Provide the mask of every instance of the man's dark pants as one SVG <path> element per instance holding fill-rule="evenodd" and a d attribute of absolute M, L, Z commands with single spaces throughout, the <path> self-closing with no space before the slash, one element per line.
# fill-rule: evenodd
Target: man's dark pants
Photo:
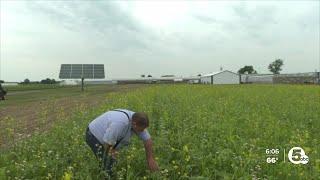
<path fill-rule="evenodd" d="M 111 176 L 112 176 L 112 166 L 115 161 L 115 159 L 110 156 L 106 153 L 105 149 L 102 144 L 98 141 L 96 137 L 90 132 L 89 128 L 87 128 L 86 133 L 86 142 L 89 146 L 97 158 L 100 163 L 101 167 Z"/>

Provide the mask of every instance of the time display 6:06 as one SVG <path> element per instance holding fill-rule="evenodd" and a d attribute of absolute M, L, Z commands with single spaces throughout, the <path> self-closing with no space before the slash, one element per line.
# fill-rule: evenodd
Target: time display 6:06
<path fill-rule="evenodd" d="M 266 149 L 266 154 L 276 155 L 279 154 L 279 149 Z"/>

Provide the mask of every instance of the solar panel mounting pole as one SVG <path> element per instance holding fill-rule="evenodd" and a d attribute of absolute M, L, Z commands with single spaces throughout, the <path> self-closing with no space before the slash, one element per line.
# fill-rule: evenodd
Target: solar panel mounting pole
<path fill-rule="evenodd" d="M 84 90 L 84 78 L 82 76 L 81 80 L 82 84 L 82 88 L 81 88 L 83 92 Z"/>
<path fill-rule="evenodd" d="M 82 73 L 81 77 L 82 85 L 82 93 L 84 90 L 84 78 L 83 71 L 84 65 L 82 63 L 82 69 L 81 67 Z"/>

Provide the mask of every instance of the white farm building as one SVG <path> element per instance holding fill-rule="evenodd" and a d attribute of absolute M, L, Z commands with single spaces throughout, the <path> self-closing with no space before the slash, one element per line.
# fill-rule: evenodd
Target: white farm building
<path fill-rule="evenodd" d="M 218 72 L 217 72 L 204 75 L 200 77 L 200 82 L 203 84 L 240 84 L 240 79 L 239 74 L 226 70 Z"/>

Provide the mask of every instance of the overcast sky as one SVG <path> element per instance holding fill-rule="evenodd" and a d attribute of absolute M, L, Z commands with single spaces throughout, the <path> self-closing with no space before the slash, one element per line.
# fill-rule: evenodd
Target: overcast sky
<path fill-rule="evenodd" d="M 0 0 L 1 41 L 0 52 L 1 64 L 0 79 L 7 81 L 21 81 L 26 78 L 33 80 L 40 80 L 48 77 L 58 79 L 60 64 L 85 64 L 92 63 L 105 65 L 107 79 L 128 78 L 135 78 L 143 74 L 150 74 L 156 77 L 166 74 L 173 74 L 186 76 L 219 71 L 220 67 L 235 72 L 245 65 L 252 65 L 260 73 L 269 73 L 267 68 L 268 64 L 278 58 L 284 59 L 283 73 L 302 72 L 312 72 L 319 68 L 319 7 L 319 1 L 225 1 L 122 1 L 12 1 Z"/>

